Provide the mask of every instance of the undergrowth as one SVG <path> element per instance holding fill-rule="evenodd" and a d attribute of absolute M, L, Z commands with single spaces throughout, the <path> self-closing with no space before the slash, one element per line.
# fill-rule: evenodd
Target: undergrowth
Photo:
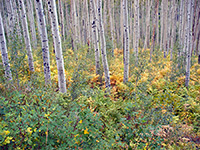
<path fill-rule="evenodd" d="M 190 85 L 188 89 L 184 86 L 185 77 L 184 74 L 184 69 L 178 66 L 176 56 L 170 62 L 170 58 L 163 59 L 163 52 L 155 51 L 153 55 L 153 59 L 150 64 L 149 57 L 150 50 L 141 49 L 139 53 L 138 65 L 135 67 L 135 59 L 132 52 L 130 58 L 130 76 L 127 84 L 123 84 L 123 51 L 119 49 L 115 49 L 113 58 L 109 52 L 108 54 L 110 71 L 111 87 L 110 94 L 105 93 L 104 77 L 102 72 L 102 81 L 99 80 L 99 76 L 95 74 L 94 56 L 93 51 L 85 46 L 79 48 L 79 52 L 76 57 L 73 50 L 69 49 L 64 49 L 65 74 L 67 83 L 67 93 L 62 94 L 58 92 L 58 80 L 55 56 L 51 47 L 51 72 L 52 86 L 44 86 L 42 59 L 36 55 L 40 52 L 40 48 L 34 51 L 34 57 L 35 73 L 32 74 L 28 71 L 27 59 L 24 55 L 24 51 L 18 51 L 18 56 L 10 62 L 14 78 L 13 82 L 9 83 L 5 81 L 3 67 L 0 68 L 0 102 L 0 148 L 3 149 L 198 149 L 200 146 L 200 99 L 200 65 L 197 64 L 197 58 L 193 57 L 193 63 L 191 67 L 191 72 Z M 12 54 L 8 57 L 13 57 L 16 55 Z M 15 64 L 24 64 L 22 66 Z"/>

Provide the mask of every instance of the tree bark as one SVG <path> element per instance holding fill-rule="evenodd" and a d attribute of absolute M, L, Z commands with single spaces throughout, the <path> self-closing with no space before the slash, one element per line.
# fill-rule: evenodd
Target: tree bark
<path fill-rule="evenodd" d="M 32 0 L 27 0 L 28 12 L 28 16 L 30 23 L 30 28 L 33 45 L 33 48 L 36 48 L 37 46 L 37 41 L 35 28 L 35 24 L 34 20 L 35 22 L 33 8 Z"/>
<path fill-rule="evenodd" d="M 186 76 L 185 81 L 185 85 L 188 89 L 190 77 L 190 71 L 191 55 L 191 46 L 190 42 L 191 42 L 192 31 L 191 24 L 192 26 L 191 20 L 192 20 L 191 16 L 192 12 L 191 6 L 192 8 L 191 4 L 192 6 L 192 1 L 188 0 L 187 11 L 187 31 L 186 29 L 187 34 L 186 41 L 187 39 L 186 48 L 186 53 L 187 53 L 186 57 L 187 55 L 186 60 Z"/>
<path fill-rule="evenodd" d="M 58 80 L 59 88 L 60 92 L 65 93 L 66 91 L 66 84 L 64 65 L 63 57 L 62 52 L 61 38 L 59 32 L 58 23 L 57 12 L 55 0 L 48 0 L 48 6 L 51 19 L 52 28 L 52 32 L 54 40 L 54 46 L 55 50 L 56 58 L 58 73 Z"/>
<path fill-rule="evenodd" d="M 159 2 L 159 0 L 157 0 L 155 3 L 155 8 L 153 22 L 153 27 L 152 40 L 150 41 L 152 41 L 151 45 L 150 54 L 150 63 L 152 60 L 152 54 L 154 50 L 155 44 L 155 36 L 156 38 L 155 34 L 156 30 L 157 26 L 156 28 L 157 22 L 157 17 Z"/>
<path fill-rule="evenodd" d="M 136 39 L 135 37 L 135 42 L 134 47 L 135 45 L 134 49 L 136 60 L 136 66 L 138 63 L 138 55 L 139 41 L 139 0 L 135 0 L 134 2 L 135 10 L 135 18 L 134 16 L 135 20 L 134 18 L 135 25 L 133 26 L 135 26 L 134 31 L 135 35 Z"/>
<path fill-rule="evenodd" d="M 38 23 L 40 26 L 41 34 L 40 34 L 42 41 L 42 45 L 43 61 L 44 69 L 45 83 L 47 84 L 51 84 L 51 80 L 50 63 L 49 49 L 48 42 L 48 37 L 46 27 L 46 23 L 45 19 L 43 6 L 42 4 L 42 0 L 36 0 L 36 8 L 38 15 L 39 19 L 38 17 Z"/>
<path fill-rule="evenodd" d="M 4 30 L 2 19 L 1 12 L 0 14 L 0 46 L 2 58 L 4 68 L 5 72 L 5 76 L 8 81 L 12 80 L 12 75 L 11 71 L 10 66 L 8 55 L 6 41 Z"/>
<path fill-rule="evenodd" d="M 95 63 L 96 71 L 96 75 L 100 75 L 100 59 L 99 44 L 99 40 L 97 26 L 98 18 L 97 20 L 97 15 L 95 10 L 96 6 L 95 8 L 95 4 L 94 0 L 90 0 L 90 7 L 92 14 L 91 14 L 93 17 L 92 26 L 94 41 L 95 57 Z"/>
<path fill-rule="evenodd" d="M 146 19 L 146 27 L 145 42 L 144 49 L 145 49 L 149 48 L 149 44 L 150 34 L 150 8 L 151 8 L 150 4 L 150 0 L 147 0 L 146 5 L 146 12 L 147 12 L 146 16 L 147 14 Z"/>
<path fill-rule="evenodd" d="M 34 66 L 33 61 L 32 50 L 30 40 L 29 34 L 27 21 L 25 9 L 24 2 L 23 0 L 19 0 L 19 4 L 21 9 L 22 16 L 21 21 L 22 19 L 22 24 L 24 36 L 26 48 L 28 57 L 29 70 L 32 72 L 34 72 Z"/>
<path fill-rule="evenodd" d="M 125 84 L 128 80 L 129 76 L 129 34 L 128 19 L 128 13 L 127 0 L 123 0 L 123 16 L 124 20 L 123 18 L 124 29 L 123 34 L 124 32 L 124 44 L 123 42 L 124 48 L 124 76 L 123 81 Z"/>
<path fill-rule="evenodd" d="M 105 80 L 106 89 L 109 93 L 110 89 L 110 77 L 108 64 L 107 59 L 106 48 L 106 44 L 104 32 L 104 29 L 102 17 L 102 0 L 98 0 L 98 16 L 99 22 L 100 32 L 101 44 L 101 48 L 102 62 L 104 70 Z"/>

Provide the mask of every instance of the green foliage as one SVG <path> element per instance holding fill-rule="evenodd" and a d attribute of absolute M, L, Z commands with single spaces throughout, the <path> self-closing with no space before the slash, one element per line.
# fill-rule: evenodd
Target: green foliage
<path fill-rule="evenodd" d="M 17 148 L 48 149 L 64 149 L 69 148 L 73 149 L 77 147 L 80 147 L 88 149 L 94 148 L 95 149 L 99 149 L 103 145 L 104 141 L 101 137 L 102 122 L 100 120 L 100 115 L 94 115 L 88 108 L 82 109 L 82 107 L 76 103 L 71 104 L 71 106 L 68 110 L 64 109 L 60 105 L 53 103 L 56 97 L 61 100 L 62 95 L 58 96 L 54 95 L 51 90 L 44 90 L 38 89 L 33 91 L 27 96 L 14 90 L 10 95 L 10 99 L 9 100 L 1 96 L 1 130 L 0 134 L 1 138 L 0 145 L 8 148 L 9 149 Z"/>

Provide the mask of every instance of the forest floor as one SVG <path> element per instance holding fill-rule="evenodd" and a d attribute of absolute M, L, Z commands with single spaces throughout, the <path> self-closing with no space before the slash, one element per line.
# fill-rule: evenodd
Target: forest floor
<path fill-rule="evenodd" d="M 111 87 L 110 92 L 105 92 L 104 78 L 103 73 L 100 76 L 95 74 L 94 56 L 93 51 L 87 52 L 87 47 L 81 47 L 77 55 L 70 49 L 64 49 L 63 54 L 65 65 L 65 70 L 67 89 L 67 93 L 62 94 L 58 92 L 58 79 L 55 55 L 51 49 L 51 72 L 52 86 L 45 86 L 44 81 L 43 65 L 41 53 L 39 48 L 34 51 L 34 57 L 35 73 L 28 72 L 27 58 L 21 51 L 16 59 L 11 59 L 11 66 L 14 80 L 13 83 L 7 83 L 3 77 L 4 73 L 2 65 L 0 67 L 0 97 L 1 101 L 0 106 L 0 148 L 5 149 L 10 149 L 14 148 L 19 149 L 175 149 L 200 149 L 200 64 L 197 63 L 197 57 L 193 55 L 191 66 L 189 88 L 185 88 L 185 70 L 184 61 L 174 56 L 173 61 L 168 57 L 163 59 L 163 53 L 159 51 L 153 53 L 152 62 L 149 62 L 150 49 L 139 51 L 139 57 L 137 65 L 135 65 L 135 59 L 131 49 L 130 60 L 130 75 L 128 83 L 123 84 L 123 51 L 119 49 L 114 49 L 114 58 L 108 51 L 108 58 L 110 73 Z"/>

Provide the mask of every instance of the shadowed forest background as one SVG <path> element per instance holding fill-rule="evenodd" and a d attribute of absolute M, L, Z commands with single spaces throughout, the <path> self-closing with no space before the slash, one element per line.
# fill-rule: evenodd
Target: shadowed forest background
<path fill-rule="evenodd" d="M 71 0 L 0 0 L 0 83 L 0 149 L 84 149 L 164 149 L 186 149 L 195 150 L 200 148 L 200 0 L 194 0 Z"/>

